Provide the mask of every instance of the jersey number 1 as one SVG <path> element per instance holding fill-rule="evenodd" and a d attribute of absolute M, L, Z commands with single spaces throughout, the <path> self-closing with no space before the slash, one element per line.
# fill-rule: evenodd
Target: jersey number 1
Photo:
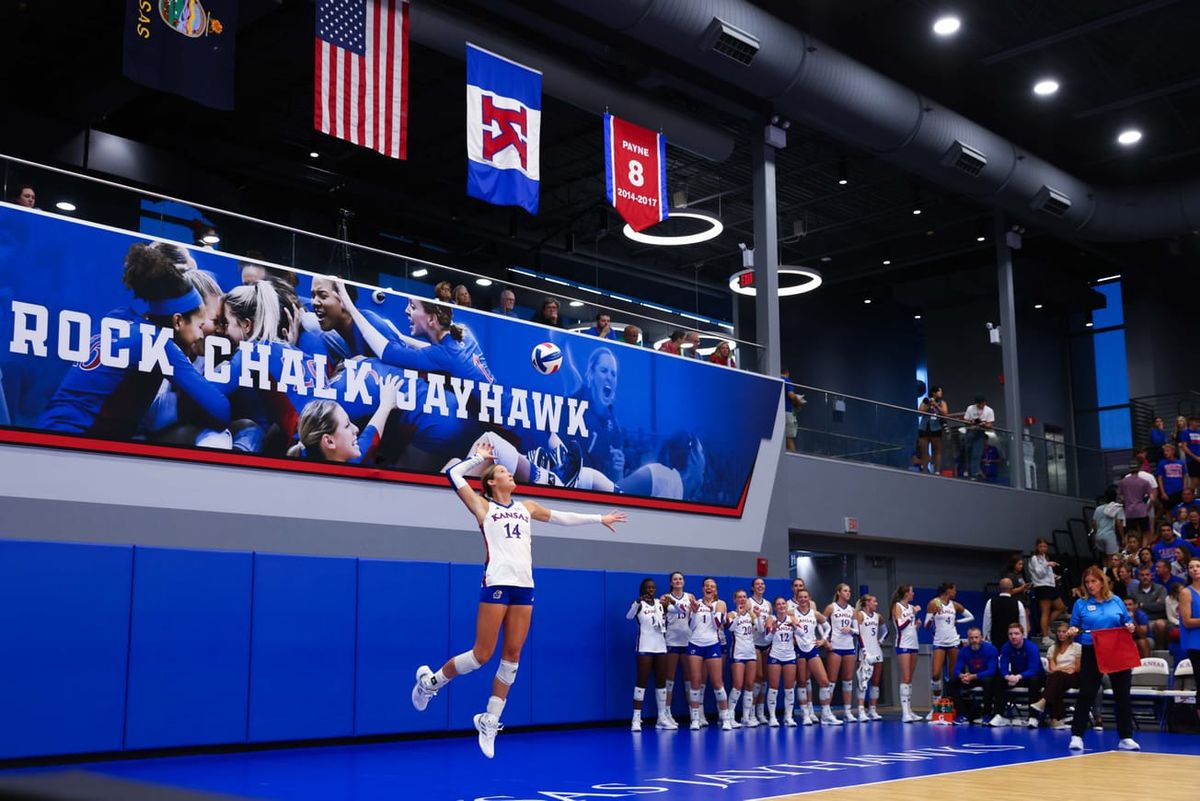
<path fill-rule="evenodd" d="M 512 524 L 506 523 L 504 526 L 506 533 L 506 538 L 521 538 L 521 533 L 519 528 L 519 524 Z"/>

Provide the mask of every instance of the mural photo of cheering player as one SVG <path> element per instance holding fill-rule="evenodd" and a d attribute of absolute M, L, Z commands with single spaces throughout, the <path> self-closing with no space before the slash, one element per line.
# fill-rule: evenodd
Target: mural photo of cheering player
<path fill-rule="evenodd" d="M 425 483 L 485 440 L 517 479 L 563 499 L 605 492 L 612 502 L 737 516 L 760 449 L 773 433 L 780 394 L 779 382 L 491 314 L 305 272 L 299 284 L 311 297 L 297 297 L 297 282 L 269 277 L 244 285 L 237 256 L 162 241 L 41 211 L 0 206 L 0 383 L 9 417 L 0 419 L 0 441 L 41 445 Z"/>

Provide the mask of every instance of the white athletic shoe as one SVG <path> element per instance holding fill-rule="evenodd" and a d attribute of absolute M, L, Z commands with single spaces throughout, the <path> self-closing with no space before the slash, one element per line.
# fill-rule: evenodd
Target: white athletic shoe
<path fill-rule="evenodd" d="M 1130 738 L 1122 738 L 1118 744 L 1118 749 L 1126 751 L 1140 751 L 1140 745 L 1134 740 Z"/>
<path fill-rule="evenodd" d="M 414 708 L 418 711 L 424 711 L 427 707 L 430 700 L 437 694 L 437 690 L 427 687 L 428 681 L 433 675 L 432 670 L 426 665 L 421 665 L 416 672 L 416 679 L 414 687 L 412 691 L 411 698 Z"/>
<path fill-rule="evenodd" d="M 1084 750 L 1084 745 L 1081 737 L 1072 735 L 1068 748 L 1073 751 L 1080 751 Z"/>
<path fill-rule="evenodd" d="M 924 718 L 918 715 L 911 713 L 903 713 L 901 719 L 902 723 L 911 723 L 924 722 Z"/>
<path fill-rule="evenodd" d="M 821 721 L 820 717 L 814 713 L 811 713 L 806 716 L 804 721 L 804 725 L 819 725 Z"/>
<path fill-rule="evenodd" d="M 1005 727 L 1010 725 L 1010 721 L 1006 718 L 999 714 L 996 714 L 987 724 L 993 727 Z"/>
<path fill-rule="evenodd" d="M 847 723 L 857 723 L 861 721 L 855 714 L 853 710 L 849 708 L 844 708 L 843 720 Z"/>
<path fill-rule="evenodd" d="M 476 714 L 473 719 L 474 725 L 478 732 L 478 744 L 484 756 L 490 759 L 494 757 L 494 743 L 496 735 L 503 727 L 499 722 L 496 716 L 485 712 Z"/>
<path fill-rule="evenodd" d="M 1040 724 L 1040 720 L 1035 716 L 1031 715 L 1028 719 L 1027 724 L 1026 724 L 1028 728 L 1035 729 L 1039 728 Z"/>
<path fill-rule="evenodd" d="M 882 715 L 879 714 L 876 707 L 873 706 L 868 709 L 867 717 L 872 721 L 880 721 L 884 719 Z"/>
<path fill-rule="evenodd" d="M 750 715 L 746 715 L 743 719 L 742 726 L 746 728 L 754 728 L 761 725 L 757 717 Z"/>
<path fill-rule="evenodd" d="M 738 721 L 736 716 L 731 712 L 726 716 L 726 721 L 731 729 L 738 729 L 742 728 L 742 723 Z"/>
<path fill-rule="evenodd" d="M 769 723 L 769 719 L 765 711 L 760 711 L 755 714 L 760 725 L 765 725 Z"/>
<path fill-rule="evenodd" d="M 677 722 L 672 716 L 666 715 L 662 715 L 656 721 L 656 728 L 664 730 L 677 730 L 679 727 Z"/>
<path fill-rule="evenodd" d="M 633 717 L 631 723 L 631 732 L 638 732 L 642 731 L 642 721 L 640 717 Z"/>
<path fill-rule="evenodd" d="M 923 718 L 927 721 L 933 721 L 935 712 L 931 709 L 927 715 Z"/>
<path fill-rule="evenodd" d="M 721 723 L 721 729 L 724 731 L 732 731 L 733 727 L 732 723 L 729 717 L 723 717 Z"/>
<path fill-rule="evenodd" d="M 783 722 L 785 727 L 795 727 L 798 725 L 794 717 L 786 714 L 783 717 Z"/>
<path fill-rule="evenodd" d="M 780 726 L 778 719 L 773 715 L 768 718 L 767 725 L 772 728 Z"/>
<path fill-rule="evenodd" d="M 831 712 L 823 711 L 820 720 L 820 725 L 829 725 L 836 726 L 843 725 L 844 721 L 838 718 Z"/>
<path fill-rule="evenodd" d="M 689 729 L 693 731 L 697 731 L 701 729 L 701 723 L 699 717 L 693 717 L 690 722 Z"/>

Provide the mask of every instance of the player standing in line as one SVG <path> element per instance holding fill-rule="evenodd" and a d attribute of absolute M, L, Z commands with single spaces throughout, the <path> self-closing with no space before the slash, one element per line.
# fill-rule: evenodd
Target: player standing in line
<path fill-rule="evenodd" d="M 754 690 L 754 703 L 757 722 L 761 724 L 767 724 L 765 709 L 765 685 L 767 652 L 770 646 L 770 639 L 765 628 L 760 632 L 756 632 L 754 639 L 757 655 Z M 756 576 L 751 585 L 751 595 L 748 599 L 748 604 L 757 610 L 760 618 L 765 621 L 771 614 L 772 610 L 771 602 L 767 601 L 764 596 L 765 590 L 765 579 Z"/>
<path fill-rule="evenodd" d="M 704 718 L 703 699 L 705 680 L 712 683 L 722 728 L 729 731 L 732 727 L 729 713 L 728 700 L 723 684 L 722 655 L 718 632 L 727 610 L 725 602 L 718 600 L 716 581 L 710 577 L 703 580 L 702 598 L 692 600 L 689 624 L 691 630 L 687 652 L 687 665 L 690 678 L 689 701 L 692 731 L 700 729 Z"/>
<path fill-rule="evenodd" d="M 907 723 L 918 722 L 924 719 L 912 713 L 912 678 L 918 654 L 918 625 L 919 608 L 912 604 L 914 592 L 911 585 L 899 585 L 891 598 L 890 612 L 896 627 L 897 637 L 895 652 L 899 669 L 899 688 L 903 722 Z"/>
<path fill-rule="evenodd" d="M 459 463 L 448 471 L 448 478 L 460 498 L 479 524 L 485 543 L 487 558 L 480 596 L 473 648 L 449 659 L 436 673 L 426 665 L 418 667 L 412 698 L 415 709 L 423 711 L 432 697 L 453 678 L 472 672 L 490 660 L 498 643 L 501 624 L 504 630 L 500 664 L 492 684 L 492 691 L 485 712 L 473 716 L 480 747 L 486 758 L 494 757 L 494 739 L 501 727 L 500 720 L 510 688 L 515 680 L 521 651 L 530 627 L 534 600 L 531 547 L 532 520 L 570 526 L 599 523 L 614 532 L 613 524 L 626 522 L 626 513 L 617 511 L 602 515 L 552 511 L 533 501 L 517 501 L 512 497 L 516 484 L 506 467 L 493 464 L 481 475 L 482 495 L 474 492 L 464 478 L 467 469 L 492 458 L 491 449 L 483 444 L 472 458 Z"/>
<path fill-rule="evenodd" d="M 829 649 L 827 655 L 827 673 L 831 683 L 841 682 L 844 717 L 845 722 L 859 722 L 853 711 L 853 694 L 857 645 L 858 624 L 856 610 L 850 602 L 851 588 L 846 583 L 839 583 L 835 589 L 834 598 L 824 611 L 824 615 L 830 622 L 831 629 Z"/>
<path fill-rule="evenodd" d="M 639 627 L 636 649 L 637 678 L 633 695 L 633 715 L 631 723 L 631 731 L 641 731 L 643 703 L 650 670 L 654 670 L 656 687 L 655 692 L 658 712 L 656 725 L 660 728 L 677 729 L 678 725 L 671 716 L 666 700 L 666 628 L 665 609 L 662 603 L 656 596 L 656 586 L 653 578 L 644 578 L 639 588 L 639 596 L 631 605 L 625 619 L 637 620 Z"/>
<path fill-rule="evenodd" d="M 866 594 L 861 596 L 856 606 L 856 615 L 862 650 L 858 666 L 859 700 L 858 715 L 860 722 L 883 720 L 877 709 L 880 683 L 882 675 L 883 657 L 881 642 L 886 636 L 887 628 L 883 623 L 882 615 L 877 611 L 878 599 L 874 595 Z M 869 696 L 869 710 L 865 707 Z M 874 693 L 869 692 L 873 686 Z"/>
<path fill-rule="evenodd" d="M 766 624 L 770 646 L 767 661 L 767 674 L 768 685 L 766 707 L 768 726 L 779 727 L 776 710 L 781 679 L 784 690 L 784 725 L 794 727 L 796 723 L 793 716 L 794 697 L 792 692 L 795 680 L 796 666 L 795 638 L 797 622 L 795 615 L 789 609 L 787 600 L 779 596 L 774 603 L 774 616 L 767 619 Z"/>
<path fill-rule="evenodd" d="M 812 709 L 809 700 L 810 687 L 807 681 L 803 682 L 797 681 L 793 691 L 795 695 L 795 707 L 799 709 Z M 787 600 L 786 604 L 789 612 L 795 614 L 798 608 L 798 600 L 802 591 L 806 590 L 806 582 L 800 578 L 793 578 L 791 584 L 792 597 Z M 802 723 L 809 725 L 817 723 L 818 719 L 814 715 L 811 721 L 806 716 Z"/>
<path fill-rule="evenodd" d="M 817 722 L 823 725 L 843 725 L 843 721 L 834 716 L 830 707 L 834 687 L 827 674 L 819 653 L 819 648 L 827 646 L 827 641 L 820 636 L 820 629 L 828 624 L 828 619 L 812 606 L 809 591 L 801 589 L 796 602 L 797 633 L 796 637 L 797 665 L 797 676 L 802 688 L 807 688 L 810 675 L 816 681 L 821 711 L 819 719 L 814 714 L 811 701 L 807 702 L 801 712 L 806 726 Z"/>
<path fill-rule="evenodd" d="M 972 613 L 955 600 L 956 588 L 953 583 L 945 582 L 940 585 L 937 596 L 928 602 L 924 626 L 934 628 L 930 675 L 931 703 L 936 703 L 943 693 L 943 669 L 951 677 L 955 676 L 956 660 L 962 641 L 956 626 L 975 621 Z M 934 712 L 930 711 L 927 719 L 932 721 Z"/>
<path fill-rule="evenodd" d="M 677 571 L 670 574 L 669 579 L 670 591 L 659 599 L 664 605 L 666 617 L 666 630 L 667 652 L 665 669 L 668 711 L 672 709 L 673 691 L 677 669 L 682 655 L 686 655 L 690 632 L 689 619 L 694 596 L 684 590 L 685 576 Z M 683 670 L 686 691 L 690 694 L 691 686 L 685 663 Z M 658 728 L 669 728 L 660 722 Z"/>
<path fill-rule="evenodd" d="M 751 728 L 756 727 L 760 724 L 755 716 L 753 691 L 756 685 L 758 652 L 756 646 L 759 635 L 765 633 L 764 621 L 757 607 L 750 604 L 745 590 L 740 589 L 735 592 L 735 611 L 727 612 L 727 626 L 733 639 L 730 653 L 731 690 L 729 694 L 730 719 L 733 727 L 738 728 L 743 725 Z M 736 715 L 739 698 L 743 699 L 743 721 L 739 725 Z"/>

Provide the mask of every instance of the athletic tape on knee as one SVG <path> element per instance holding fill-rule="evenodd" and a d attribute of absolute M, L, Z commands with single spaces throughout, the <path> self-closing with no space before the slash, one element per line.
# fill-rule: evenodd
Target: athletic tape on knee
<path fill-rule="evenodd" d="M 458 655 L 453 658 L 453 664 L 458 675 L 466 675 L 480 668 L 481 664 L 477 659 L 472 651 L 468 651 Z"/>
<path fill-rule="evenodd" d="M 851 680 L 843 680 L 841 683 L 843 693 L 847 694 L 851 694 L 853 691 L 854 682 Z"/>
<path fill-rule="evenodd" d="M 912 683 L 902 683 L 899 685 L 900 693 L 900 698 L 903 700 L 907 700 L 911 698 L 912 694 Z"/>
<path fill-rule="evenodd" d="M 633 696 L 634 700 L 639 701 L 643 701 L 645 696 L 645 688 L 639 687 L 635 687 L 633 692 Z"/>
<path fill-rule="evenodd" d="M 818 696 L 822 706 L 827 705 L 832 697 L 834 686 L 832 684 L 820 687 Z"/>
<path fill-rule="evenodd" d="M 511 686 L 515 681 L 519 663 L 505 660 L 501 660 L 495 677 L 501 682 L 507 685 Z"/>
<path fill-rule="evenodd" d="M 717 687 L 714 691 L 714 695 L 715 699 L 719 702 L 723 702 L 727 700 L 727 695 L 725 689 L 722 687 Z"/>

